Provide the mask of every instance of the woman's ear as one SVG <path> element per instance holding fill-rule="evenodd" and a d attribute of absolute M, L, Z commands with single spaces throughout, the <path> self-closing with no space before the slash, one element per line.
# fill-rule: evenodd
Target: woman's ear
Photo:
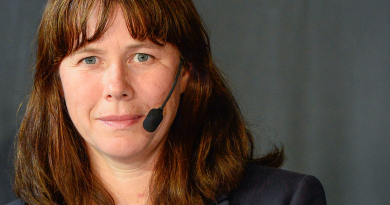
<path fill-rule="evenodd" d="M 182 69 L 181 78 L 180 89 L 180 93 L 183 93 L 186 89 L 186 87 L 188 83 L 188 81 L 190 77 L 190 72 L 193 68 L 193 67 L 192 63 L 189 63 L 185 62 L 184 69 Z"/>

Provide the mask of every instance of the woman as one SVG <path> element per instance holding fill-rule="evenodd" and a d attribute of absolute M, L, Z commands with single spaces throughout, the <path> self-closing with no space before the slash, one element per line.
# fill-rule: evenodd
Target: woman
<path fill-rule="evenodd" d="M 50 0 L 45 9 L 39 30 L 37 60 L 34 86 L 18 136 L 15 169 L 14 191 L 20 199 L 12 204 L 115 204 L 296 204 L 326 204 L 322 185 L 313 177 L 289 172 L 274 168 L 280 167 L 284 157 L 283 150 L 276 150 L 261 158 L 255 159 L 252 154 L 253 148 L 252 135 L 246 127 L 240 111 L 230 90 L 212 60 L 208 37 L 192 1 L 185 0 Z"/>

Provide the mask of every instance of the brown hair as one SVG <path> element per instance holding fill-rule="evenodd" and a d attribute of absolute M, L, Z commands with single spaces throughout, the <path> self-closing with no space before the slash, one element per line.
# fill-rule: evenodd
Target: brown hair
<path fill-rule="evenodd" d="M 203 204 L 215 200 L 218 195 L 231 190 L 238 184 L 244 172 L 247 162 L 254 161 L 265 166 L 279 167 L 283 161 L 284 155 L 282 150 L 275 149 L 267 155 L 258 159 L 253 159 L 253 141 L 251 132 L 247 129 L 238 106 L 226 82 L 212 60 L 208 35 L 191 0 L 49 0 L 43 15 L 38 34 L 38 50 L 34 85 L 20 129 L 16 145 L 15 172 L 14 188 L 16 195 L 29 204 L 114 204 L 114 200 L 99 179 L 93 173 L 84 142 L 69 117 L 62 93 L 61 80 L 58 73 L 58 68 L 62 59 L 83 46 L 100 38 L 108 28 L 114 2 L 119 3 L 127 20 L 129 31 L 133 38 L 140 40 L 149 39 L 157 44 L 170 43 L 177 47 L 185 61 L 185 68 L 191 66 L 190 77 L 186 90 L 182 95 L 176 117 L 170 128 L 164 147 L 157 163 L 150 187 L 150 199 L 153 204 Z M 98 9 L 98 24 L 94 34 L 88 38 L 86 28 L 92 11 Z"/>

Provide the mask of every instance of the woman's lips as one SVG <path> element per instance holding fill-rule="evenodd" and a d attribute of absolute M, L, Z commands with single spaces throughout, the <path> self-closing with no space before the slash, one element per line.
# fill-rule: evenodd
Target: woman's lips
<path fill-rule="evenodd" d="M 106 125 L 111 127 L 115 129 L 124 129 L 129 127 L 133 125 L 134 124 L 138 123 L 138 122 L 142 116 L 140 115 L 126 115 L 124 116 L 107 116 L 98 118 L 99 121 Z"/>

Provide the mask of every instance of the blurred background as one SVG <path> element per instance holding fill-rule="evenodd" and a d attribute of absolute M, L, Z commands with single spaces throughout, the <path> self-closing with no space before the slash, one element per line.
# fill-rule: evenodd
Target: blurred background
<path fill-rule="evenodd" d="M 363 205 L 368 204 L 388 204 L 390 200 L 390 31 L 390 1 L 382 0 L 338 0 L 320 1 L 298 0 L 293 1 L 281 0 L 245 0 L 241 1 L 225 0 L 194 0 L 210 32 L 214 59 L 229 80 L 247 121 L 256 134 L 257 154 L 265 153 L 272 144 L 284 146 L 288 159 L 283 168 L 294 171 L 316 176 L 323 183 L 329 204 Z M 12 166 L 12 144 L 24 111 L 26 96 L 31 87 L 34 50 L 33 43 L 45 0 L 0 0 L 0 142 L 0 205 L 15 199 L 11 188 Z"/>

